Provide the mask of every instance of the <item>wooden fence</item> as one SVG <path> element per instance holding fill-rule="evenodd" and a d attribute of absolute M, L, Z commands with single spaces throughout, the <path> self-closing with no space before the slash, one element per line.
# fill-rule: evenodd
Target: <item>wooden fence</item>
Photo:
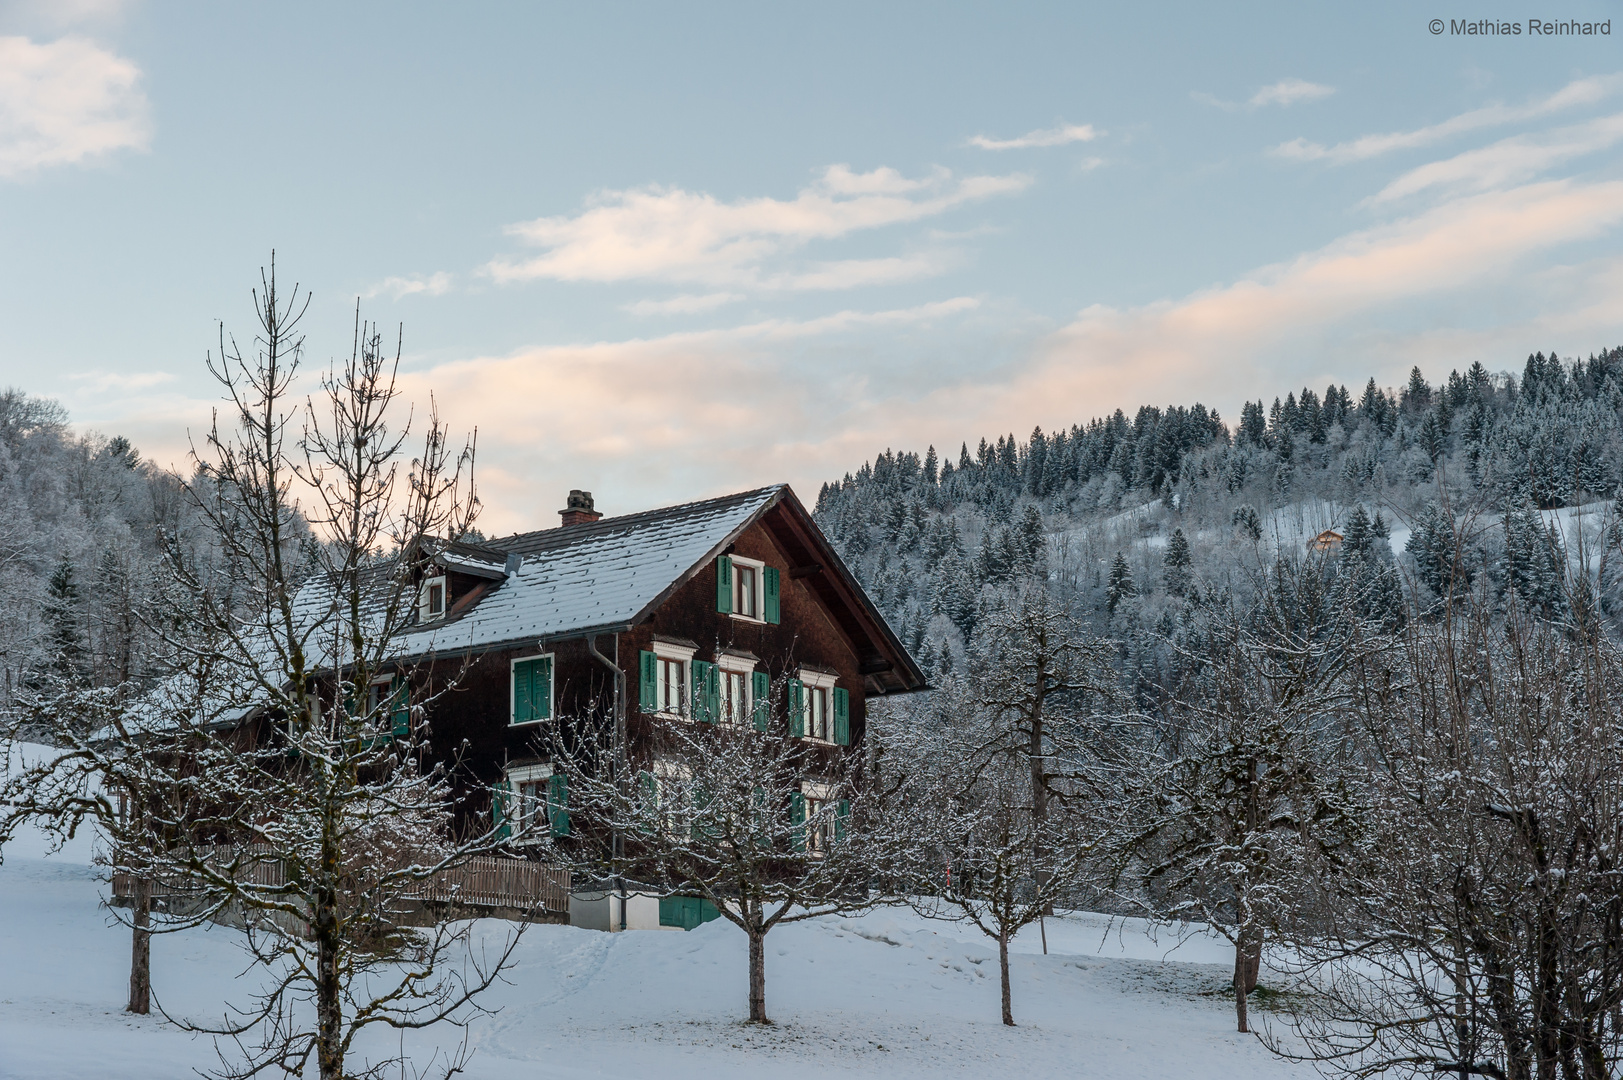
<path fill-rule="evenodd" d="M 553 918 L 568 917 L 571 877 L 568 869 L 523 859 L 494 856 L 475 856 L 456 866 L 419 881 L 402 883 L 395 894 L 398 898 L 427 905 L 464 906 L 479 909 L 504 909 L 519 913 L 531 912 Z M 244 884 L 274 889 L 286 883 L 285 864 L 272 857 L 268 848 L 255 847 L 244 850 L 222 848 L 208 858 L 222 868 L 240 858 L 233 876 Z M 208 890 L 195 878 L 165 874 L 154 880 L 152 894 L 154 900 L 206 896 Z M 134 896 L 134 877 L 119 870 L 112 875 L 112 890 L 115 901 L 130 901 Z"/>

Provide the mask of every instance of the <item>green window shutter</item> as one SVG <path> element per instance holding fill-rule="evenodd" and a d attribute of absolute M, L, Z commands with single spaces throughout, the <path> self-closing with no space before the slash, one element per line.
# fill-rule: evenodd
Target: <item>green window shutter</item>
<path fill-rule="evenodd" d="M 533 710 L 532 683 L 528 660 L 512 664 L 512 714 L 510 722 L 514 724 L 526 723 L 534 719 Z"/>
<path fill-rule="evenodd" d="M 850 816 L 850 800 L 842 799 L 837 802 L 835 821 L 835 837 L 836 841 L 844 839 Z"/>
<path fill-rule="evenodd" d="M 548 804 L 547 809 L 553 837 L 562 837 L 570 834 L 570 817 L 568 807 L 568 794 L 567 775 L 556 772 L 548 779 Z"/>
<path fill-rule="evenodd" d="M 788 717 L 790 736 L 798 738 L 805 736 L 805 708 L 804 685 L 799 679 L 789 679 L 788 684 Z"/>
<path fill-rule="evenodd" d="M 753 720 L 755 729 L 761 732 L 768 731 L 770 712 L 770 678 L 766 672 L 758 671 L 752 673 Z"/>
<path fill-rule="evenodd" d="M 697 785 L 692 794 L 693 806 L 696 820 L 691 828 L 691 839 L 695 841 L 702 841 L 714 835 L 715 830 L 705 825 L 699 819 L 711 803 L 711 795 L 703 785 Z"/>
<path fill-rule="evenodd" d="M 835 687 L 832 692 L 834 720 L 834 740 L 838 745 L 845 746 L 850 745 L 849 715 L 849 691 L 843 688 Z"/>
<path fill-rule="evenodd" d="M 713 663 L 694 660 L 691 664 L 692 674 L 692 701 L 694 717 L 702 722 L 715 723 L 720 713 L 720 693 L 719 668 Z"/>
<path fill-rule="evenodd" d="M 779 624 L 781 620 L 781 608 L 779 568 L 769 566 L 764 568 L 763 578 L 764 582 L 764 620 L 770 624 Z"/>
<path fill-rule="evenodd" d="M 790 817 L 792 828 L 791 840 L 794 850 L 803 852 L 806 846 L 805 827 L 806 814 L 805 797 L 800 791 L 790 792 Z"/>
<path fill-rule="evenodd" d="M 730 557 L 724 555 L 717 558 L 717 611 L 721 613 L 732 613 L 732 570 Z"/>
<path fill-rule="evenodd" d="M 403 677 L 396 676 L 391 685 L 390 712 L 393 735 L 397 738 L 407 738 L 410 734 L 410 715 L 409 684 Z"/>
<path fill-rule="evenodd" d="M 511 834 L 511 826 L 507 812 L 509 787 L 508 781 L 502 780 L 495 785 L 492 796 L 492 819 L 497 839 L 508 839 Z"/>
<path fill-rule="evenodd" d="M 644 650 L 639 653 L 639 706 L 643 712 L 654 712 L 658 706 L 657 694 L 658 666 L 658 657 L 654 652 Z"/>
<path fill-rule="evenodd" d="M 521 724 L 550 718 L 552 687 L 552 657 L 537 657 L 516 662 L 513 666 L 513 713 L 511 724 Z"/>
<path fill-rule="evenodd" d="M 551 714 L 552 682 L 552 657 L 544 657 L 532 662 L 532 706 L 535 719 L 549 719 Z"/>

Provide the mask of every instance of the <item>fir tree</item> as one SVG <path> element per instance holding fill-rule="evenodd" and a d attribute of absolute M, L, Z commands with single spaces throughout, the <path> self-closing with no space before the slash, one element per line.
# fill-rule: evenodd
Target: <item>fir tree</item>
<path fill-rule="evenodd" d="M 47 641 L 50 654 L 46 666 L 50 672 L 72 683 L 82 680 L 86 672 L 87 647 L 80 611 L 80 595 L 73 563 L 67 555 L 62 555 L 49 581 L 42 612 L 49 629 Z"/>
<path fill-rule="evenodd" d="M 1163 557 L 1163 566 L 1166 592 L 1174 596 L 1182 597 L 1188 594 L 1191 578 L 1191 556 L 1189 543 L 1181 528 L 1174 528 L 1169 541 L 1168 547 Z"/>
<path fill-rule="evenodd" d="M 1122 600 L 1138 595 L 1129 566 L 1122 552 L 1117 552 L 1110 570 L 1107 588 L 1107 609 L 1114 614 Z"/>
<path fill-rule="evenodd" d="M 1262 524 L 1260 515 L 1255 506 L 1247 504 L 1236 507 L 1231 516 L 1231 523 L 1245 536 L 1254 543 L 1260 541 L 1262 536 Z"/>

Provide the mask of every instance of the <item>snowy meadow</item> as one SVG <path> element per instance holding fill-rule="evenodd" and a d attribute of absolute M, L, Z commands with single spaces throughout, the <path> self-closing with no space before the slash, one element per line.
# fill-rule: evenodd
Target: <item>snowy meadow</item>
<path fill-rule="evenodd" d="M 1197 936 L 1181 941 L 1140 924 L 1076 913 L 1047 922 L 1048 956 L 1034 926 L 1014 941 L 1016 1029 L 999 1024 L 996 946 L 971 927 L 923 920 L 907 912 L 886 908 L 858 918 L 831 917 L 782 928 L 768 943 L 775 1025 L 743 1024 L 747 991 L 744 936 L 722 921 L 695 930 L 614 934 L 556 925 L 533 925 L 520 943 L 518 961 L 467 1030 L 470 1078 L 664 1076 L 671 1077 L 1019 1075 L 1033 1077 L 1307 1077 L 1315 1073 L 1272 1057 L 1253 1037 L 1232 1031 L 1231 951 L 1223 941 Z M 29 833 L 7 847 L 0 883 L 0 1077 L 58 1080 L 115 1076 L 136 1080 L 182 1076 L 218 1064 L 212 1041 L 183 1033 L 158 1015 L 134 1017 L 124 1011 L 130 933 L 101 905 L 108 891 L 85 838 L 48 857 L 40 837 Z M 156 1002 L 178 1016 L 217 1020 L 225 1004 L 246 999 L 256 979 L 231 929 L 215 926 L 158 937 L 154 942 L 153 977 Z M 445 1027 L 372 1050 L 379 1057 L 407 1049 L 415 1065 L 426 1067 L 438 1048 L 456 1050 L 464 1033 Z M 495 923 L 488 932 L 499 939 L 508 927 Z"/>

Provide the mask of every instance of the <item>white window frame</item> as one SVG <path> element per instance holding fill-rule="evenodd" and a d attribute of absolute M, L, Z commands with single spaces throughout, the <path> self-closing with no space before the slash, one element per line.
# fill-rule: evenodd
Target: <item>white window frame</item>
<path fill-rule="evenodd" d="M 732 618 L 751 623 L 764 624 L 764 571 L 766 564 L 762 561 L 734 555 L 730 557 L 732 568 Z M 755 583 L 754 594 L 754 614 L 745 614 L 740 611 L 740 592 L 741 578 L 738 572 L 741 567 L 749 571 Z"/>
<path fill-rule="evenodd" d="M 658 667 L 656 673 L 656 715 L 669 718 L 692 719 L 691 703 L 693 695 L 692 660 L 697 651 L 696 647 L 654 640 L 651 651 L 656 655 Z M 677 701 L 678 710 L 671 710 L 664 707 L 667 695 L 667 678 L 665 665 L 668 661 L 680 664 L 682 673 L 683 690 Z"/>
<path fill-rule="evenodd" d="M 554 653 L 545 652 L 511 658 L 508 682 L 509 692 L 509 727 L 532 726 L 542 724 L 555 717 L 557 676 L 557 667 Z M 550 661 L 549 695 L 546 717 L 536 720 L 516 721 L 516 694 L 514 670 L 518 664 L 530 662 L 544 658 Z"/>
<path fill-rule="evenodd" d="M 425 577 L 419 589 L 418 602 L 418 623 L 438 622 L 445 618 L 449 608 L 449 598 L 447 578 L 444 573 L 433 576 Z M 429 599 L 432 588 L 437 585 L 440 590 L 441 607 L 438 613 L 431 612 L 429 608 Z"/>
<path fill-rule="evenodd" d="M 825 745 L 837 745 L 834 739 L 834 721 L 832 692 L 839 680 L 836 674 L 802 668 L 797 675 L 805 689 L 802 705 L 802 723 L 803 739 Z M 825 695 L 824 725 L 828 737 L 813 734 L 812 718 L 813 714 L 813 698 L 818 692 Z"/>
<path fill-rule="evenodd" d="M 752 676 L 758 666 L 757 660 L 734 654 L 720 653 L 716 661 L 723 682 L 722 695 L 724 714 L 719 720 L 728 725 L 742 727 L 752 724 L 755 706 Z M 727 715 L 724 707 L 727 697 L 725 680 L 732 675 L 739 676 L 742 682 L 742 706 L 735 715 Z"/>
<path fill-rule="evenodd" d="M 365 704 L 366 714 L 380 730 L 392 730 L 392 694 L 395 678 L 393 674 L 374 676 L 369 685 Z"/>
<path fill-rule="evenodd" d="M 545 818 L 548 795 L 546 786 L 555 772 L 552 764 L 533 764 L 504 768 L 504 780 L 508 787 L 509 804 L 507 814 L 513 824 L 511 831 L 520 837 L 513 843 L 528 844 L 544 843 L 550 835 L 552 823 Z M 538 802 L 526 799 L 522 792 L 522 784 L 542 783 L 542 791 Z M 538 811 L 541 820 L 531 820 Z"/>
<path fill-rule="evenodd" d="M 824 855 L 833 842 L 837 809 L 837 790 L 834 785 L 818 781 L 802 780 L 800 786 L 805 811 L 805 841 L 807 853 L 816 856 Z"/>
<path fill-rule="evenodd" d="M 689 763 L 656 756 L 649 771 L 653 778 L 655 798 L 666 833 L 670 836 L 680 838 L 688 835 L 691 828 L 679 821 L 672 821 L 666 817 L 668 783 L 679 782 L 691 791 L 693 771 Z"/>

